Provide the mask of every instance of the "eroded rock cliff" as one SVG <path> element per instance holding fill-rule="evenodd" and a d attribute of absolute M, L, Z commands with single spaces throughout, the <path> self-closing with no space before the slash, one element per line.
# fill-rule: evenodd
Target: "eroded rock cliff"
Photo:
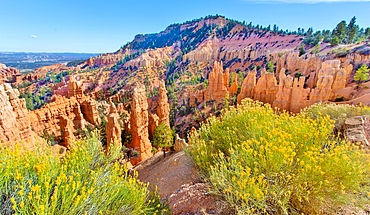
<path fill-rule="evenodd" d="M 135 149 L 140 152 L 140 157 L 136 162 L 145 160 L 153 155 L 151 151 L 152 147 L 149 140 L 148 127 L 149 118 L 148 117 L 148 105 L 145 88 L 143 85 L 139 85 L 133 89 L 133 92 L 131 108 L 130 122 L 132 138 L 131 142 L 130 147 Z"/>
<path fill-rule="evenodd" d="M 15 142 L 21 140 L 25 141 L 31 137 L 31 131 L 30 120 L 28 112 L 26 108 L 26 104 L 24 99 L 19 99 L 19 91 L 13 88 L 8 84 L 1 84 L 0 87 L 0 141 L 8 141 Z"/>

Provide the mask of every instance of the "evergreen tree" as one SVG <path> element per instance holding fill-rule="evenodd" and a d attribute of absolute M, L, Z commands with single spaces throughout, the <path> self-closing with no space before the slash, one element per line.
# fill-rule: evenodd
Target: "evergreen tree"
<path fill-rule="evenodd" d="M 307 30 L 306 35 L 307 37 L 311 37 L 313 34 L 313 28 L 311 27 Z"/>
<path fill-rule="evenodd" d="M 366 27 L 365 33 L 365 37 L 369 39 L 370 37 L 370 27 L 368 27 L 367 29 Z"/>
<path fill-rule="evenodd" d="M 174 134 L 170 127 L 162 122 L 158 126 L 155 130 L 153 136 L 153 145 L 157 147 L 162 148 L 163 153 L 165 158 L 165 148 L 172 146 Z"/>
<path fill-rule="evenodd" d="M 323 38 L 323 41 L 328 43 L 329 42 L 330 42 L 331 37 L 330 30 L 323 30 L 321 34 L 322 34 Z"/>
<path fill-rule="evenodd" d="M 303 42 L 302 45 L 299 50 L 299 56 L 301 56 L 305 54 L 306 53 L 305 48 Z"/>
<path fill-rule="evenodd" d="M 278 32 L 279 28 L 275 23 L 273 27 L 273 31 L 274 33 Z"/>
<path fill-rule="evenodd" d="M 363 82 L 364 81 L 368 81 L 369 79 L 369 73 L 370 69 L 368 68 L 366 64 L 362 64 L 362 66 L 358 69 L 357 70 L 355 75 L 354 78 L 355 81 Z"/>
<path fill-rule="evenodd" d="M 356 38 L 358 34 L 359 28 L 359 26 L 355 24 L 356 22 L 356 17 L 354 16 L 350 21 L 349 25 L 348 23 L 347 31 L 347 35 L 348 35 L 347 39 L 347 43 L 349 44 L 354 43 Z"/>
<path fill-rule="evenodd" d="M 331 45 L 331 46 L 335 46 L 339 44 L 340 42 L 340 38 L 339 40 L 338 36 L 334 35 L 334 37 L 333 35 L 330 41 Z"/>
<path fill-rule="evenodd" d="M 271 73 L 275 73 L 274 72 L 275 67 L 273 62 L 271 61 L 270 60 L 267 64 L 267 72 Z"/>
<path fill-rule="evenodd" d="M 333 30 L 332 37 L 336 36 L 338 39 L 340 44 L 341 43 L 345 43 L 346 38 L 347 34 L 347 28 L 346 21 L 342 20 L 344 21 L 341 21 L 341 22 L 337 24 L 336 28 Z"/>

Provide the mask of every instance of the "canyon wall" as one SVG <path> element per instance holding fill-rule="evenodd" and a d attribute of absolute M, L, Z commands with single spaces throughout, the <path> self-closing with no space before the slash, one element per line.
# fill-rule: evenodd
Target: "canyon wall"
<path fill-rule="evenodd" d="M 352 64 L 345 64 L 338 60 L 329 60 L 323 61 L 315 56 L 311 56 L 307 58 L 301 58 L 295 53 L 290 53 L 276 58 L 276 68 L 280 70 L 277 73 L 267 72 L 265 68 L 261 68 L 259 78 L 257 71 L 248 71 L 246 76 L 241 85 L 241 90 L 237 97 L 237 102 L 240 103 L 242 99 L 249 98 L 273 105 L 275 107 L 290 111 L 295 113 L 308 106 L 318 102 L 325 102 L 329 100 L 333 100 L 341 95 L 341 90 L 345 89 L 350 78 L 353 68 Z M 217 102 L 222 102 L 228 94 L 236 94 L 237 90 L 236 84 L 238 80 L 235 78 L 233 85 L 229 87 L 229 71 L 227 68 L 224 72 L 222 63 L 215 62 L 212 70 L 209 74 L 208 80 L 209 84 L 205 90 L 195 90 L 190 93 L 190 105 L 195 106 L 196 102 L 201 102 L 213 100 Z"/>
<path fill-rule="evenodd" d="M 30 120 L 28 112 L 26 108 L 26 104 L 24 99 L 19 99 L 19 91 L 13 88 L 8 84 L 1 84 L 0 87 L 0 141 L 8 142 L 6 141 L 15 142 L 21 140 L 25 141 L 31 138 L 31 131 Z"/>

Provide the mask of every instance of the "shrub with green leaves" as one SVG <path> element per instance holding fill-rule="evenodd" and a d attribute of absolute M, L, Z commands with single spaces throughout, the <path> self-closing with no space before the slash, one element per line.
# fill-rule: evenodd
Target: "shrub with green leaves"
<path fill-rule="evenodd" d="M 117 162 L 120 155 L 120 150 L 117 144 L 106 153 L 104 151 L 98 135 L 94 132 L 92 136 L 76 142 L 71 145 L 71 149 L 67 152 L 66 156 L 61 159 L 52 153 L 50 148 L 40 147 L 31 151 L 18 144 L 13 147 L 0 147 L 0 190 L 2 198 L 0 202 L 0 214 L 58 214 L 62 215 L 67 214 L 168 214 L 168 209 L 161 202 L 157 194 L 149 191 L 146 185 L 138 181 L 135 177 L 129 176 L 125 167 Z"/>
<path fill-rule="evenodd" d="M 357 147 L 331 137 L 334 123 L 328 116 L 318 116 L 313 119 L 304 114 L 292 115 L 272 109 L 269 105 L 245 99 L 236 109 L 232 107 L 222 113 L 221 118 L 212 117 L 189 137 L 190 146 L 187 152 L 204 175 L 211 182 L 213 191 L 220 195 L 240 214 L 319 214 L 326 213 L 333 214 L 343 205 L 349 204 L 360 205 L 362 201 L 370 201 L 369 185 L 370 161 L 369 155 Z"/>
<path fill-rule="evenodd" d="M 331 119 L 335 121 L 334 133 L 337 134 L 340 132 L 342 133 L 343 132 L 345 120 L 348 118 L 354 117 L 355 116 L 370 115 L 370 108 L 365 106 L 357 106 L 345 104 L 337 104 L 329 103 L 327 104 L 317 103 L 315 104 L 310 106 L 306 108 L 302 111 L 302 114 L 306 114 L 309 117 L 315 119 L 319 117 L 324 115 L 328 115 Z"/>
<path fill-rule="evenodd" d="M 366 64 L 362 64 L 362 65 L 358 70 L 357 68 L 354 78 L 355 82 L 356 81 L 362 82 L 370 80 L 369 79 L 369 73 L 370 69 L 368 68 Z"/>
<path fill-rule="evenodd" d="M 173 145 L 173 141 L 174 133 L 169 126 L 162 122 L 158 126 L 155 130 L 153 136 L 153 145 L 162 149 L 165 158 L 165 148 L 171 147 Z"/>

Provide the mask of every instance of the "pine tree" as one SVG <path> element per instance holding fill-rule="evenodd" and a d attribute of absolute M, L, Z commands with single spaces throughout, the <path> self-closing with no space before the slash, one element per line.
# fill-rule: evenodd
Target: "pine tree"
<path fill-rule="evenodd" d="M 356 22 L 356 17 L 354 16 L 350 21 L 349 25 L 348 23 L 347 31 L 347 35 L 348 35 L 347 39 L 347 43 L 350 44 L 354 42 L 358 34 L 359 28 L 359 26 L 355 24 Z"/>
<path fill-rule="evenodd" d="M 335 35 L 333 36 L 332 37 L 330 41 L 331 45 L 331 46 L 335 46 L 339 44 L 340 43 L 340 39 Z"/>
<path fill-rule="evenodd" d="M 270 60 L 267 64 L 267 72 L 271 73 L 275 73 L 274 72 L 275 67 L 273 62 L 271 61 Z"/>
<path fill-rule="evenodd" d="M 158 126 L 155 130 L 153 136 L 153 145 L 162 149 L 165 158 L 165 148 L 172 146 L 174 134 L 170 127 L 162 122 Z"/>
<path fill-rule="evenodd" d="M 303 42 L 302 45 L 300 48 L 299 52 L 299 56 L 301 56 L 305 54 L 306 53 L 305 48 Z"/>
<path fill-rule="evenodd" d="M 370 69 L 368 68 L 366 64 L 362 64 L 362 66 L 358 69 L 357 70 L 355 75 L 354 78 L 355 81 L 363 82 L 364 81 L 368 81 L 369 79 L 369 73 Z"/>
<path fill-rule="evenodd" d="M 370 38 L 370 27 L 369 27 L 367 28 L 366 28 L 365 32 L 365 36 L 366 38 Z"/>
<path fill-rule="evenodd" d="M 332 35 L 333 37 L 335 36 L 339 39 L 339 43 L 345 43 L 346 38 L 347 34 L 347 29 L 346 20 L 345 22 L 344 20 L 340 22 L 333 31 Z"/>

